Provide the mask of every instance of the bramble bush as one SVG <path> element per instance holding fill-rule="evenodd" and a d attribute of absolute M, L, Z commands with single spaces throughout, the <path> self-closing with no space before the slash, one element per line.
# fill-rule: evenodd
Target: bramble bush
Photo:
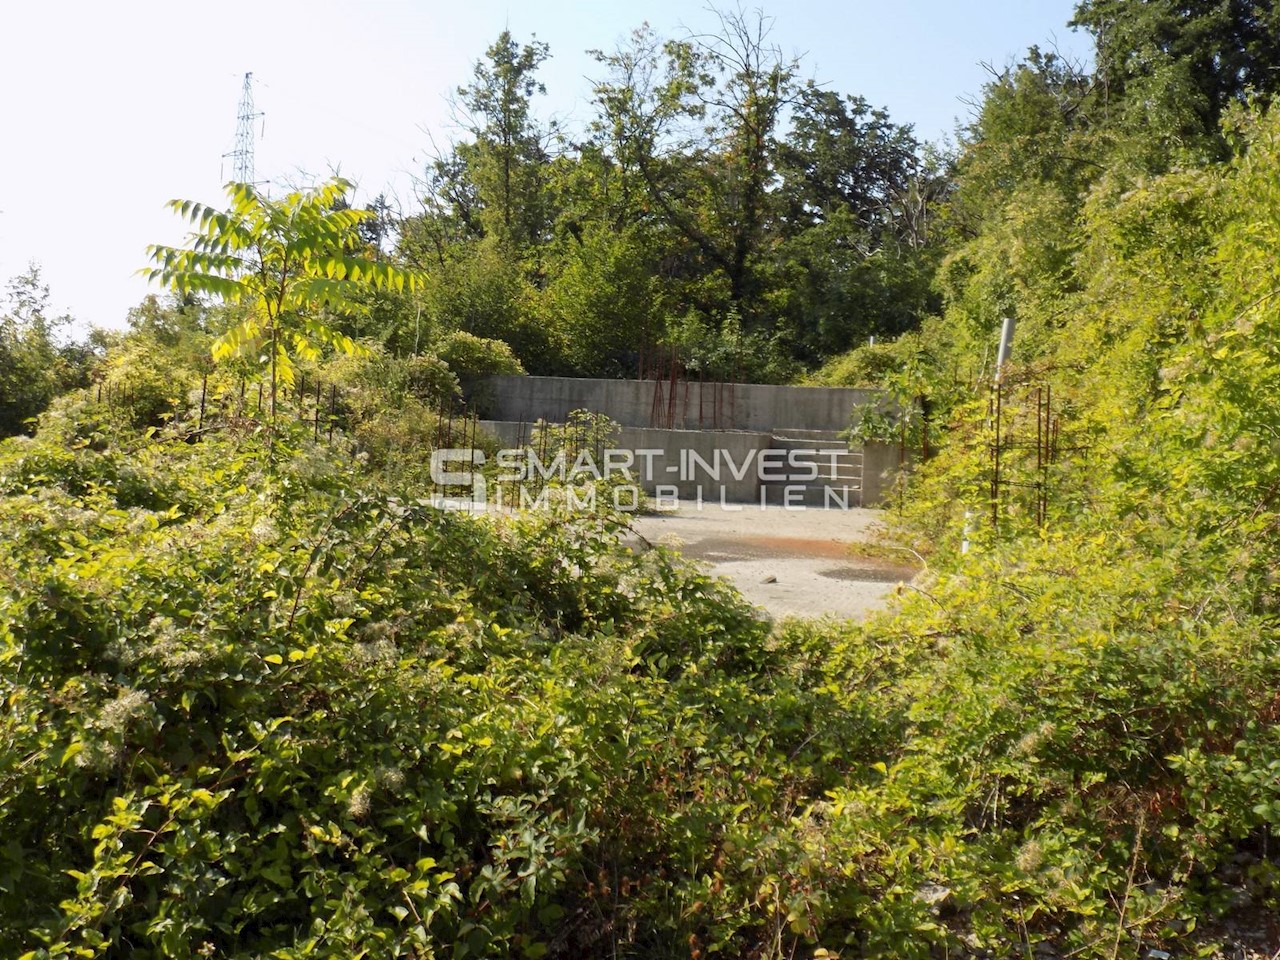
<path fill-rule="evenodd" d="M 528 957 L 1125 957 L 1213 955 L 1224 917 L 1261 932 L 1280 910 L 1280 698 L 1276 529 L 1280 528 L 1277 221 L 1280 148 L 1276 119 L 1256 118 L 1248 155 L 1203 173 L 1099 185 L 1070 241 L 1075 286 L 1056 297 L 1058 274 L 1024 263 L 1018 278 L 1031 346 L 1007 372 L 1013 383 L 1051 377 L 1068 455 L 1053 466 L 1046 524 L 1008 494 L 998 527 L 988 522 L 987 404 L 953 375 L 983 331 L 949 339 L 938 327 L 894 350 L 896 383 L 909 398 L 943 377 L 938 456 L 919 469 L 904 514 L 931 566 L 886 614 L 867 623 L 764 622 L 731 590 L 661 550 L 622 550 L 623 519 L 606 512 L 458 516 L 429 507 L 418 473 L 393 462 L 402 424 L 389 425 L 383 459 L 353 464 L 344 421 L 333 444 L 310 444 L 306 425 L 226 421 L 197 442 L 179 425 L 140 432 L 124 412 L 76 392 L 53 404 L 35 436 L 0 443 L 0 954 L 21 956 Z M 993 261 L 949 305 L 960 317 L 1000 272 Z M 551 447 L 594 445 L 591 423 L 547 437 Z M 977 512 L 967 554 L 958 550 L 964 508 Z M 376 419 L 379 376 L 362 374 Z M 430 363 L 424 381 L 450 382 Z M 1009 423 L 1030 420 L 1012 401 Z"/>
<path fill-rule="evenodd" d="M 551 513 L 504 519 L 445 514 L 356 473 L 328 448 L 278 434 L 269 446 L 252 430 L 185 444 L 158 433 L 96 451 L 53 420 L 86 413 L 70 403 L 45 418 L 48 435 L 0 447 L 0 648 L 5 662 L 0 865 L 0 951 L 37 956 L 397 956 L 592 955 L 619 941 L 641 952 L 668 955 L 694 936 L 742 949 L 755 938 L 750 910 L 717 921 L 693 907 L 724 856 L 717 843 L 724 830 L 774 816 L 808 791 L 806 720 L 820 712 L 812 695 L 796 687 L 766 643 L 767 629 L 732 592 L 657 550 L 637 555 L 615 548 L 616 518 Z M 758 719 L 772 713 L 787 721 L 776 731 Z"/>
<path fill-rule="evenodd" d="M 417 498 L 411 479 L 355 470 L 338 446 L 309 444 L 306 427 L 241 425 L 187 444 L 178 431 L 141 434 L 74 394 L 45 415 L 39 436 L 0 445 L 0 682 L 7 708 L 0 731 L 0 950 L 9 955 L 66 956 L 823 956 L 1007 955 L 1047 946 L 1083 956 L 1137 956 L 1146 946 L 1174 946 L 1242 896 L 1264 909 L 1275 906 L 1275 852 L 1267 839 L 1280 817 L 1276 730 L 1280 656 L 1255 592 L 1265 579 L 1231 536 L 1212 541 L 1151 518 L 986 548 L 912 591 L 892 614 L 864 626 L 799 620 L 770 628 L 729 589 L 658 549 L 634 553 L 616 545 L 622 517 L 551 510 L 503 517 L 442 513 Z M 1207 593 L 1194 571 L 1243 570 L 1233 587 Z"/>

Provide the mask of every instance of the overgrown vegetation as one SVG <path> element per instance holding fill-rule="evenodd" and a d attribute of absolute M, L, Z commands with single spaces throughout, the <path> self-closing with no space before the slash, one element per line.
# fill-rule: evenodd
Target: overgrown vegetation
<path fill-rule="evenodd" d="M 1268 108 L 1278 64 L 1271 8 L 1213 2 L 1089 3 L 1076 13 L 1099 43 L 1090 71 L 1038 50 L 991 79 L 953 162 L 929 166 L 907 132 L 861 102 L 798 85 L 749 18 L 727 14 L 717 39 L 664 41 L 644 30 L 601 59 L 593 139 L 557 156 L 530 108 L 546 47 L 500 38 L 460 94 L 475 119 L 474 138 L 435 165 L 428 209 L 387 234 L 379 216 L 350 216 L 336 184 L 311 211 L 342 249 L 285 278 L 311 293 L 253 321 L 238 305 L 195 297 L 142 303 L 125 334 L 96 336 L 92 352 L 59 346 L 37 278 L 22 280 L 0 332 L 3 431 L 15 434 L 56 396 L 34 435 L 0 443 L 0 953 L 19 956 L 1120 957 L 1275 954 L 1280 903 L 1280 635 L 1276 631 L 1280 405 L 1280 117 Z M 456 515 L 431 507 L 425 469 L 459 394 L 495 372 L 634 373 L 642 355 L 674 357 L 693 371 L 885 387 L 908 414 L 860 420 L 875 439 L 927 430 L 934 453 L 909 480 L 899 531 L 930 565 L 886 614 L 866 624 L 764 623 L 730 590 L 660 549 L 621 550 L 622 519 L 602 510 Z M 299 381 L 334 386 L 328 407 L 301 388 L 275 420 L 250 408 L 275 326 L 323 335 L 324 351 L 282 341 Z M 594 450 L 613 426 L 585 414 L 569 426 L 539 425 L 547 450 Z M 995 476 L 994 339 L 1004 316 L 1018 323 L 999 398 L 1002 474 Z M 381 290 L 312 284 L 354 276 L 368 262 Z M 1053 456 L 1025 452 L 1050 422 Z M 211 364 L 214 342 L 252 348 Z"/>
<path fill-rule="evenodd" d="M 6 291 L 6 306 L 0 316 L 0 437 L 29 432 L 35 418 L 60 393 L 86 383 L 91 355 L 89 348 L 72 343 L 61 342 L 61 333 L 70 321 L 70 317 L 53 317 L 48 286 L 41 281 L 39 268 L 32 264 L 27 272 L 9 281 Z"/>
<path fill-rule="evenodd" d="M 783 821 L 798 796 L 834 782 L 821 754 L 837 747 L 809 736 L 809 722 L 829 697 L 806 690 L 749 609 L 726 589 L 657 550 L 635 555 L 615 549 L 609 517 L 552 513 L 502 520 L 441 513 L 359 475 L 298 434 L 265 447 L 257 433 L 227 434 L 197 445 L 142 439 L 93 404 L 70 399 L 47 417 L 40 438 L 3 449 L 5 725 L 4 853 L 0 876 L 0 938 L 7 953 L 193 955 L 507 954 L 593 954 L 620 937 L 646 952 L 669 953 L 702 936 L 728 947 L 755 942 L 766 920 L 710 887 L 724 830 Z"/>
<path fill-rule="evenodd" d="M 457 89 L 458 120 L 467 135 L 436 158 L 425 175 L 426 207 L 395 225 L 401 255 L 430 278 L 421 304 L 386 303 L 386 342 L 403 344 L 425 314 L 431 324 L 507 341 L 528 372 L 627 377 L 674 364 L 696 374 L 723 379 L 786 382 L 814 361 L 846 350 L 869 335 L 892 335 L 910 328 L 936 301 L 929 282 L 940 250 L 930 219 L 945 186 L 948 159 L 919 145 L 911 131 L 862 99 L 803 83 L 800 65 L 770 41 L 771 19 L 739 9 L 722 11 L 712 32 L 666 38 L 643 25 L 611 50 L 594 51 L 590 117 L 576 130 L 563 129 L 538 117 L 539 67 L 553 54 L 543 42 L 522 43 L 505 31 L 476 64 L 472 80 Z"/>

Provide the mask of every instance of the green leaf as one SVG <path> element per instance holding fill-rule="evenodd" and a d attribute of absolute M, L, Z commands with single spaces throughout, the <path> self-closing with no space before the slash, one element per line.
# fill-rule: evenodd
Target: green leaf
<path fill-rule="evenodd" d="M 70 743 L 63 751 L 60 761 L 60 766 L 65 766 L 68 762 L 85 750 L 85 744 L 81 741 L 77 740 Z"/>

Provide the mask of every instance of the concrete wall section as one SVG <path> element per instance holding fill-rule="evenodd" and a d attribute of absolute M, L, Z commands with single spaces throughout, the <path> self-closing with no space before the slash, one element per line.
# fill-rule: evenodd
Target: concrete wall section
<path fill-rule="evenodd" d="M 885 506 L 885 499 L 891 491 L 898 475 L 899 470 L 910 465 L 901 463 L 902 451 L 898 444 L 871 442 L 863 445 L 862 494 L 862 506 L 877 507 Z"/>
<path fill-rule="evenodd" d="M 886 400 L 880 391 L 840 388 L 715 383 L 652 381 L 513 376 L 491 377 L 478 386 L 488 416 L 495 420 L 564 422 L 572 410 L 585 409 L 606 415 L 625 427 L 665 427 L 690 430 L 741 430 L 785 435 L 788 428 L 831 433 L 847 429 L 854 407 Z"/>
<path fill-rule="evenodd" d="M 622 428 L 619 439 L 619 447 L 637 452 L 635 474 L 646 493 L 675 492 L 682 502 L 752 502 L 758 499 L 761 486 L 762 454 L 773 449 L 772 437 L 767 433 L 655 429 L 651 428 Z M 765 460 L 763 468 L 767 474 L 769 461 Z"/>
<path fill-rule="evenodd" d="M 761 454 L 775 448 L 770 434 L 739 431 L 728 432 L 622 427 L 612 448 L 634 454 L 627 468 L 639 485 L 649 494 L 659 493 L 659 487 L 689 503 L 699 498 L 709 502 L 750 502 L 758 500 L 761 486 Z M 526 445 L 530 442 L 530 428 L 526 422 L 480 420 L 479 427 L 495 435 L 505 447 L 515 448 L 521 435 Z M 771 465 L 776 455 L 764 460 L 765 475 L 777 467 Z"/>
<path fill-rule="evenodd" d="M 515 421 L 482 420 L 477 421 L 479 428 L 496 436 L 504 448 L 516 448 L 522 444 L 528 444 L 531 430 L 529 424 Z"/>
<path fill-rule="evenodd" d="M 834 488 L 849 506 L 879 507 L 887 497 L 903 464 L 898 444 L 871 443 L 851 452 L 835 436 L 847 428 L 854 408 L 876 402 L 886 409 L 890 404 L 881 391 L 740 384 L 677 383 L 673 399 L 669 382 L 505 376 L 478 383 L 473 399 L 492 419 L 479 422 L 508 448 L 530 443 L 533 422 L 564 423 L 573 410 L 584 409 L 607 416 L 622 426 L 616 449 L 635 453 L 631 468 L 640 485 L 651 495 L 677 495 L 681 502 L 758 502 L 803 494 L 798 501 L 813 506 L 828 505 Z M 805 481 L 792 456 L 832 464 Z"/>

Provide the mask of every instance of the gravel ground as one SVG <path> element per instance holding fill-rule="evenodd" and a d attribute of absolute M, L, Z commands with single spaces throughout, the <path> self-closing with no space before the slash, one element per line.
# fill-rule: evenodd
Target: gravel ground
<path fill-rule="evenodd" d="M 740 509 L 707 503 L 701 509 L 691 503 L 671 512 L 637 517 L 632 526 L 644 540 L 678 549 L 684 556 L 703 562 L 713 573 L 728 578 L 748 600 L 776 619 L 790 616 L 862 619 L 885 606 L 888 597 L 918 572 L 914 568 L 884 560 L 853 556 L 849 545 L 872 540 L 881 511 L 862 509 L 787 509 L 781 506 L 742 505 Z"/>

